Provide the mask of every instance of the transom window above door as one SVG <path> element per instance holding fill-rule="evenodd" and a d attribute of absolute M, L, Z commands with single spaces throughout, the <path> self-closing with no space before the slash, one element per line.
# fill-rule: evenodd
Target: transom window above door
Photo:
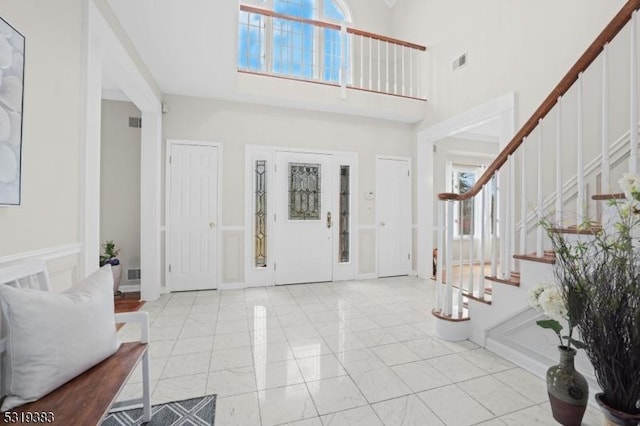
<path fill-rule="evenodd" d="M 349 39 L 341 30 L 340 25 L 350 22 L 350 13 L 342 0 L 272 0 L 260 2 L 252 2 L 268 12 L 256 13 L 241 10 L 239 16 L 238 59 L 238 68 L 242 70 L 265 73 L 270 73 L 292 77 L 336 83 L 340 82 L 342 73 L 346 76 L 350 50 Z"/>

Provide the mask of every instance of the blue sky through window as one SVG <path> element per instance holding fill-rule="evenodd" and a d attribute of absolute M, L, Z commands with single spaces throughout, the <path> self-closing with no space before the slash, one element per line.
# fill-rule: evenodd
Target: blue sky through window
<path fill-rule="evenodd" d="M 242 69 L 271 72 L 310 79 L 319 78 L 325 81 L 339 83 L 341 62 L 343 44 L 340 32 L 333 29 L 320 29 L 312 25 L 279 18 L 273 18 L 271 26 L 266 28 L 263 16 L 253 13 L 241 12 L 240 17 L 238 49 L 238 67 Z M 273 11 L 285 15 L 317 20 L 342 22 L 345 18 L 345 14 L 341 7 L 333 0 L 273 0 Z M 267 69 L 268 65 L 265 59 L 267 43 L 271 46 L 271 69 Z"/>

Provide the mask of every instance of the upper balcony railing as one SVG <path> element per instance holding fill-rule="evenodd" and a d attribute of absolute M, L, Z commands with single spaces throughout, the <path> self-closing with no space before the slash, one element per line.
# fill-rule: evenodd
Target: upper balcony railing
<path fill-rule="evenodd" d="M 337 24 L 285 15 L 267 10 L 241 4 L 239 17 L 238 68 L 240 72 L 262 74 L 337 86 L 342 88 L 342 96 L 346 97 L 346 88 L 425 100 L 421 69 L 421 64 L 426 47 Z"/>

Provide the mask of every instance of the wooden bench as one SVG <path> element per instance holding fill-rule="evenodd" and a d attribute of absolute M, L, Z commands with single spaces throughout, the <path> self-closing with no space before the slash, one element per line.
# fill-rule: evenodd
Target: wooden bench
<path fill-rule="evenodd" d="M 38 400 L 15 408 L 0 416 L 0 423 L 15 424 L 33 424 L 33 421 L 27 422 L 27 417 L 33 413 L 52 412 L 55 420 L 53 424 L 81 426 L 100 425 L 110 409 L 142 405 L 145 421 L 151 420 L 149 353 L 149 334 L 148 317 L 147 312 L 115 313 L 117 323 L 139 322 L 141 326 L 141 341 L 123 343 L 115 354 Z M 33 261 L 0 269 L 0 285 L 9 285 L 20 288 L 33 288 L 51 292 L 50 282 L 44 261 Z M 115 403 L 116 398 L 141 360 L 142 360 L 143 390 L 141 398 Z M 7 350 L 6 336 L 0 339 L 0 356 Z M 9 421 L 6 419 L 25 419 L 25 423 Z M 2 387 L 2 396 L 7 394 Z"/>

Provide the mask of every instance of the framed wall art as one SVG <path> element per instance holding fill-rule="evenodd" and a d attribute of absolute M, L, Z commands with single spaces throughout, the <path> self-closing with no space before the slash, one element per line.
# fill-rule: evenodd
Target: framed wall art
<path fill-rule="evenodd" d="M 25 42 L 25 37 L 0 16 L 0 205 L 20 205 L 21 201 L 22 149 L 22 132 L 23 110 Z"/>

